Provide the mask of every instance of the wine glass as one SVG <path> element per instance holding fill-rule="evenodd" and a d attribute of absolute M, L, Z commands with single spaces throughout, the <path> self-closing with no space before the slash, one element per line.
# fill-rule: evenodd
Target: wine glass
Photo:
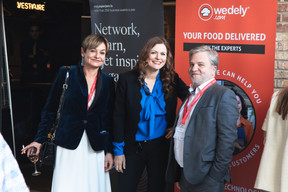
<path fill-rule="evenodd" d="M 42 173 L 37 170 L 37 166 L 36 164 L 39 159 L 39 157 L 36 153 L 36 148 L 34 148 L 32 152 L 29 156 L 30 157 L 28 157 L 30 161 L 34 164 L 34 173 L 33 171 L 32 176 L 37 176 L 41 174 Z"/>

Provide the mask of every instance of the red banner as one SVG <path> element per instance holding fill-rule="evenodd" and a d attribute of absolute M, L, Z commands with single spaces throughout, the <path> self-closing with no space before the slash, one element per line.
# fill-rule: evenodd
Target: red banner
<path fill-rule="evenodd" d="M 225 191 L 258 191 L 253 188 L 263 148 L 263 136 L 261 128 L 268 108 L 273 91 L 276 27 L 277 5 L 277 1 L 261 0 L 248 1 L 246 0 L 220 0 L 216 1 L 212 0 L 195 0 L 191 1 L 181 0 L 176 0 L 175 62 L 176 70 L 187 84 L 191 83 L 188 73 L 189 62 L 188 53 L 191 48 L 203 44 L 208 45 L 219 53 L 219 58 L 220 62 L 216 77 L 217 82 L 232 89 L 243 97 L 243 101 L 247 108 L 247 115 L 246 119 L 252 124 L 253 128 L 251 138 L 247 140 L 244 147 L 233 155 L 233 159 L 231 163 L 232 179 L 232 184 L 225 184 Z"/>

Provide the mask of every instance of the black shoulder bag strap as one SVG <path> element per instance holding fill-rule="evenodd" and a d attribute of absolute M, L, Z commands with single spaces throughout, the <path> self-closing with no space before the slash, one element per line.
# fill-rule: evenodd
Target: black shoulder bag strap
<path fill-rule="evenodd" d="M 59 103 L 59 104 L 56 117 L 55 121 L 51 129 L 49 134 L 48 135 L 48 139 L 53 142 L 55 138 L 55 135 L 57 127 L 58 127 L 61 114 L 62 109 L 64 102 L 65 96 L 64 98 L 65 94 L 65 93 L 68 87 L 68 83 L 69 77 L 70 66 L 65 66 L 67 70 L 64 85 L 63 83 L 63 88 Z"/>

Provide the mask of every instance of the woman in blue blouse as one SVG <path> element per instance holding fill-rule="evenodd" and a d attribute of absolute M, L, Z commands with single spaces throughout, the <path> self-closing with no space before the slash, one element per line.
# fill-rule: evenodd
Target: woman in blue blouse
<path fill-rule="evenodd" d="M 175 72 L 173 68 L 173 59 L 169 44 L 164 38 L 158 37 L 153 37 L 146 42 L 140 53 L 139 59 L 134 69 L 131 71 L 121 74 L 117 85 L 115 102 L 113 120 L 114 128 L 113 132 L 114 136 L 114 163 L 119 174 L 118 187 L 118 192 L 135 192 L 142 173 L 146 166 L 148 174 L 148 191 L 153 192 L 164 191 L 165 185 L 165 172 L 166 168 L 169 144 L 169 133 L 174 122 L 176 114 L 177 96 L 183 101 L 189 93 L 186 85 Z"/>

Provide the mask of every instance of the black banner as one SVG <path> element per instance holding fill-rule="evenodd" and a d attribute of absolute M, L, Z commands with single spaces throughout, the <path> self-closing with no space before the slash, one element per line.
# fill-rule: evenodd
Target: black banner
<path fill-rule="evenodd" d="M 201 43 L 184 43 L 183 46 L 183 51 L 190 51 L 191 49 L 201 45 L 206 45 L 212 47 L 210 48 L 218 52 L 233 53 L 238 53 L 257 54 L 265 54 L 265 45 L 261 45 L 235 44 L 219 44 Z"/>
<path fill-rule="evenodd" d="M 127 0 L 119 0 L 115 1 L 109 0 L 90 0 L 91 18 L 91 30 L 93 34 L 100 34 L 104 36 L 108 39 L 110 45 L 110 49 L 107 55 L 105 62 L 102 67 L 103 71 L 111 75 L 117 81 L 120 73 L 132 69 L 135 65 L 138 59 L 140 50 L 145 42 L 145 41 L 154 36 L 164 36 L 164 17 L 162 0 L 147 0 L 143 1 Z"/>

